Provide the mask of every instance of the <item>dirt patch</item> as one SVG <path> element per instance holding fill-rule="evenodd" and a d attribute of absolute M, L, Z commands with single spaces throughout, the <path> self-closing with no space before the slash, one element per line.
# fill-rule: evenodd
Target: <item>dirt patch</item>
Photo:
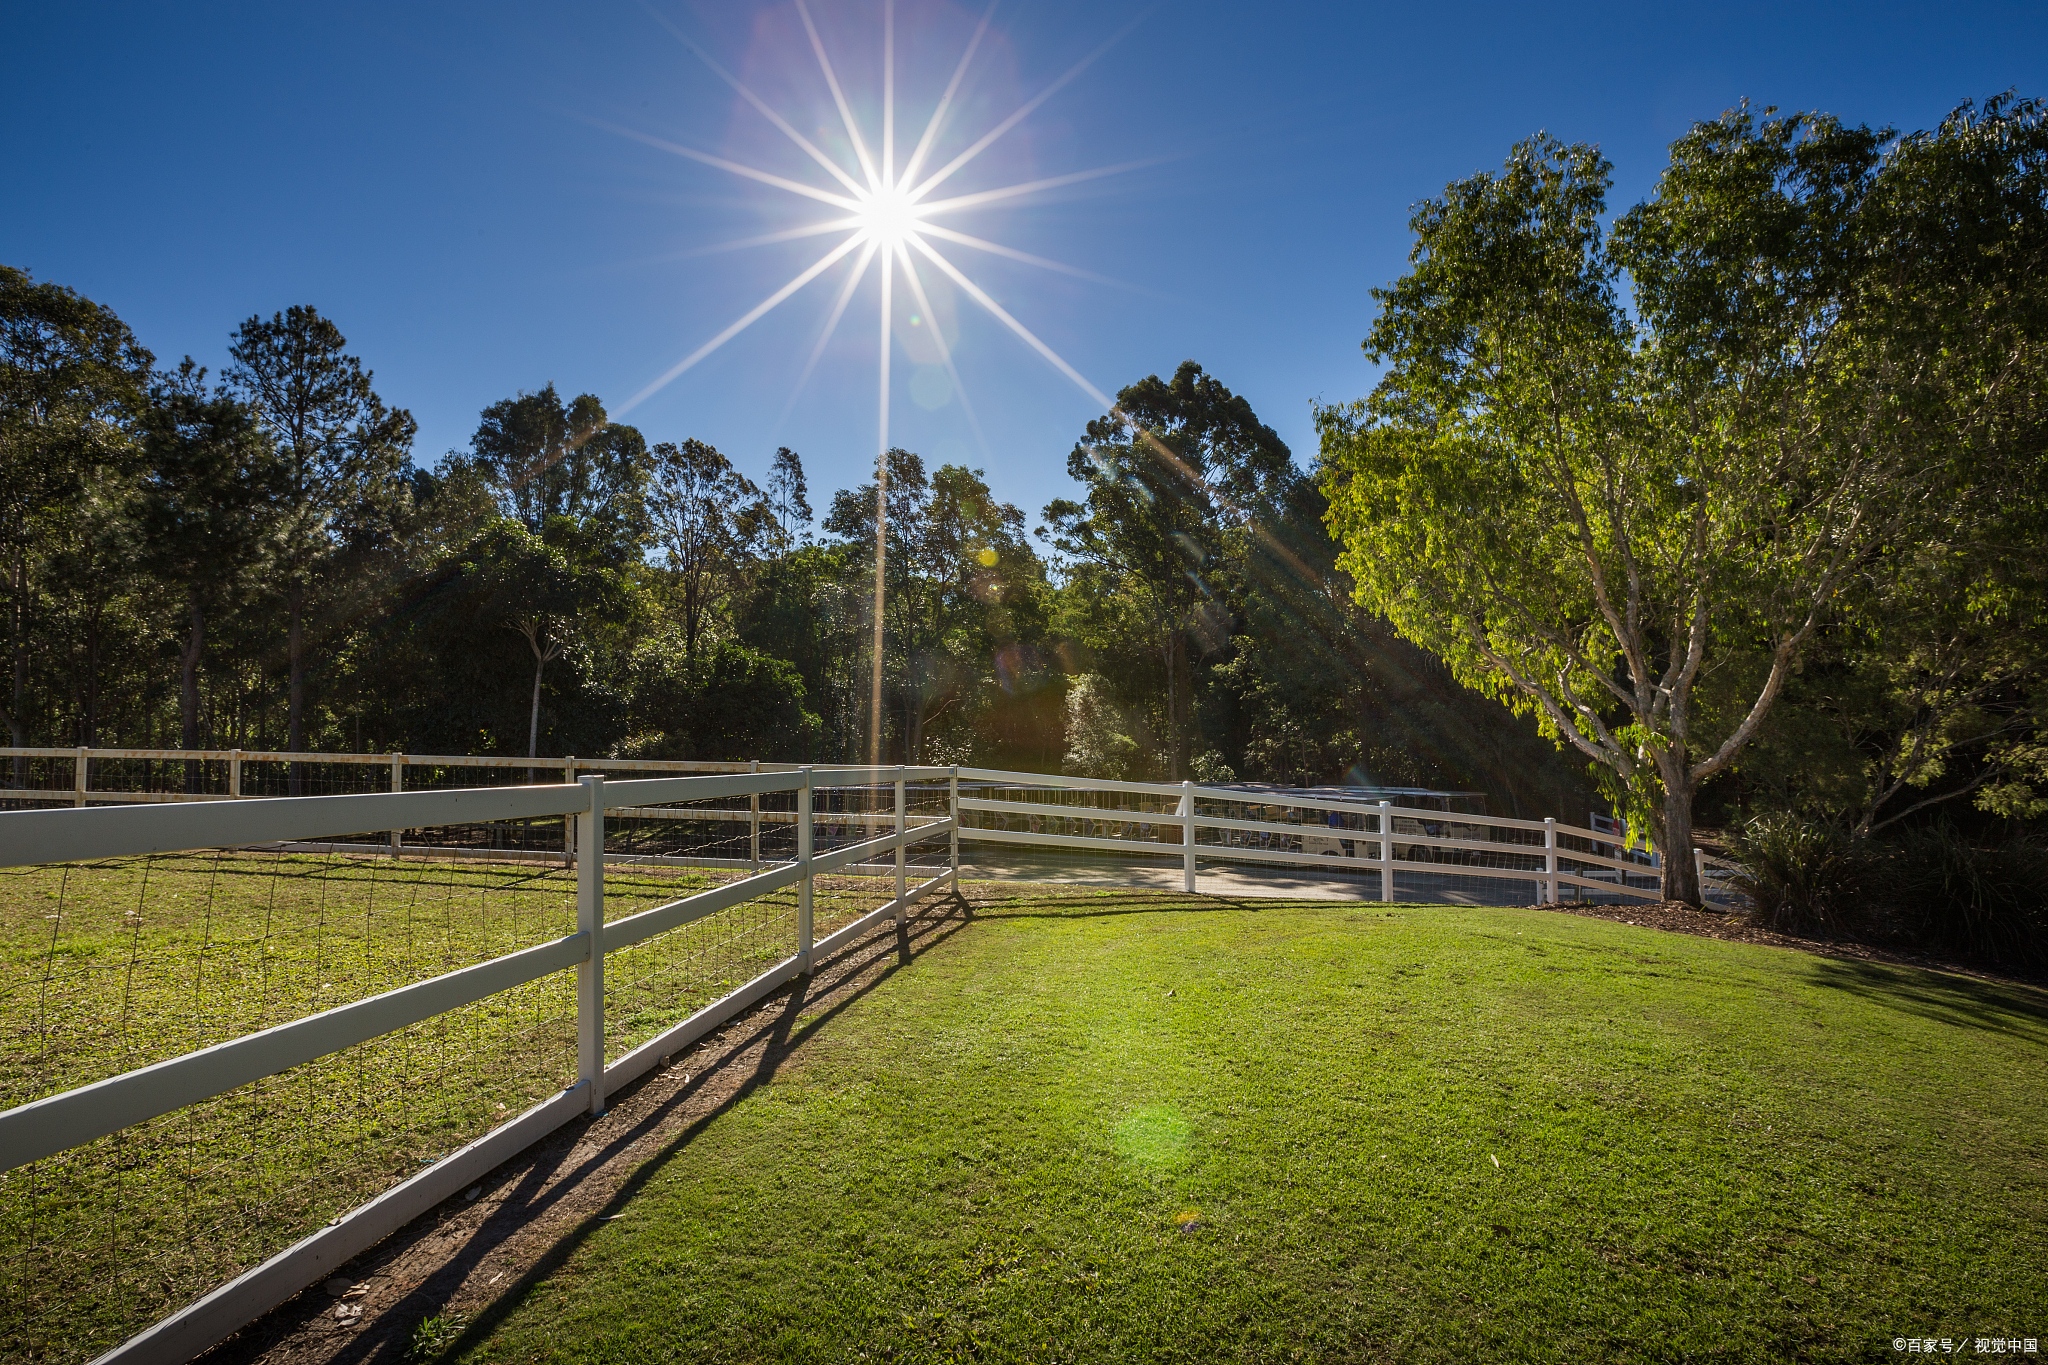
<path fill-rule="evenodd" d="M 1530 907 L 1535 909 L 1591 917 L 1664 931 L 1793 950 L 1822 956 L 1936 970 L 2001 984 L 2039 984 L 1950 961 L 1848 939 L 1815 939 L 1782 933 L 1751 924 L 1745 913 L 1696 909 L 1681 902 L 1606 905 L 1563 902 Z"/>

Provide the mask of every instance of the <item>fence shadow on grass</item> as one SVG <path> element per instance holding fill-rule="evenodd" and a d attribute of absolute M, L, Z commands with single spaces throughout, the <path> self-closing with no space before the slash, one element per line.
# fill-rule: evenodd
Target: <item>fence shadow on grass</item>
<path fill-rule="evenodd" d="M 400 1299 L 380 1310 L 376 1326 L 366 1329 L 328 1357 L 339 1365 L 451 1359 L 481 1343 L 536 1288 L 557 1273 L 590 1236 L 621 1212 L 702 1132 L 760 1088 L 815 1034 L 851 1005 L 978 918 L 985 918 L 963 898 L 947 894 L 913 907 L 906 924 L 894 928 L 894 943 L 878 955 L 873 934 L 852 944 L 752 1012 L 716 1031 L 729 1037 L 727 1050 L 649 1111 L 585 1156 L 587 1123 L 567 1130 L 550 1142 L 555 1154 L 536 1153 L 497 1209 L 461 1248 Z M 760 1044 L 751 1069 L 725 1098 L 697 1117 L 624 1178 L 603 1204 L 564 1229 L 525 1271 L 464 1326 L 461 1335 L 427 1356 L 416 1355 L 410 1337 L 418 1324 L 440 1314 L 484 1259 L 578 1193 L 583 1182 L 647 1137 L 712 1080 L 743 1064 Z M 622 1102 L 682 1064 L 678 1061 L 624 1088 L 613 1099 Z M 218 1359 L 250 1360 L 281 1343 L 273 1338 L 251 1349 L 220 1351 Z M 289 1310 L 292 1334 L 309 1325 L 312 1317 Z M 408 1242 L 427 1241 L 416 1223 Z"/>
<path fill-rule="evenodd" d="M 2048 1045 L 2048 991 L 2019 984 L 2007 984 L 1912 967 L 1896 966 L 1830 957 L 1814 957 L 1808 964 L 1808 977 L 1814 984 L 1940 1023 L 1997 1033 L 2039 1045 Z"/>
<path fill-rule="evenodd" d="M 983 904 L 973 911 L 973 918 L 985 920 L 1093 918 L 1145 914 L 1213 914 L 1234 911 L 1257 914 L 1269 908 L 1290 905 L 1289 901 L 1238 898 L 1208 894 L 1171 891 L 1123 890 L 1090 892 L 1084 890 L 1043 895 L 1022 895 Z"/>

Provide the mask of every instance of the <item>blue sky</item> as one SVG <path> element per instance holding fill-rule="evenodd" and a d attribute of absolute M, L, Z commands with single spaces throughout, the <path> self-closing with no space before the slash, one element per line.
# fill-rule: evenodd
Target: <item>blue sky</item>
<path fill-rule="evenodd" d="M 705 255 L 703 248 L 834 216 L 837 211 L 619 136 L 612 124 L 827 187 L 829 179 L 706 68 L 657 18 L 701 44 L 809 137 L 844 138 L 792 3 L 383 4 L 346 6 L 40 6 L 13 14 L 0 112 L 9 133 L 0 259 L 115 307 L 166 365 L 187 353 L 216 368 L 241 317 L 309 302 L 339 322 L 387 398 L 420 419 L 419 461 L 466 444 L 483 405 L 548 382 L 619 406 L 823 253 L 833 236 Z M 1538 129 L 1600 144 L 1616 165 L 1617 206 L 1645 194 L 1674 135 L 1742 98 L 1910 129 L 1929 125 L 1957 102 L 2009 88 L 2048 94 L 2048 5 L 1999 1 L 1970 5 L 1454 6 L 1003 0 L 940 147 L 956 152 L 1128 25 L 1126 36 L 947 184 L 961 193 L 1133 161 L 1142 168 L 951 216 L 948 225 L 1116 281 L 1099 284 L 944 243 L 949 258 L 1103 392 L 1193 357 L 1249 401 L 1309 463 L 1312 403 L 1359 397 L 1373 378 L 1357 346 L 1372 316 L 1369 290 L 1403 271 L 1409 208 Z M 877 272 L 870 270 L 808 384 L 794 388 L 844 276 L 830 271 L 627 415 L 654 440 L 706 439 L 758 474 L 777 443 L 805 455 L 818 501 L 871 472 L 877 433 Z M 1066 491 L 1065 455 L 1099 405 L 956 289 L 931 293 L 976 421 L 904 322 L 893 346 L 892 438 L 929 459 L 970 463 L 1030 514 Z M 981 3 L 899 0 L 898 141 L 906 154 L 981 14 Z M 822 38 L 870 139 L 879 132 L 880 0 L 813 0 Z"/>

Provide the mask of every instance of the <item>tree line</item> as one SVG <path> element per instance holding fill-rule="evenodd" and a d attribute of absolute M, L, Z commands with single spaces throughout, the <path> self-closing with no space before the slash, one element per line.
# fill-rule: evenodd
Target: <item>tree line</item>
<path fill-rule="evenodd" d="M 13 268 L 0 268 L 0 549 L 6 564 L 7 731 L 10 744 L 840 761 L 958 762 L 1109 777 L 1410 785 L 1486 791 L 1508 811 L 1576 810 L 1591 798 L 1586 778 L 1537 734 L 1355 603 L 1317 484 L 1246 402 L 1192 361 L 1123 389 L 1115 410 L 1088 424 L 1067 460 L 1078 489 L 1032 518 L 994 495 L 982 472 L 893 448 L 876 479 L 816 499 L 799 453 L 782 447 L 751 469 L 698 438 L 659 439 L 609 417 L 597 396 L 522 389 L 482 410 L 468 448 L 419 462 L 412 416 L 387 400 L 334 321 L 306 305 L 246 319 L 228 340 L 229 365 L 215 377 L 189 359 L 163 368 L 109 307 Z M 872 702 L 878 485 L 883 507 L 880 731 Z"/>

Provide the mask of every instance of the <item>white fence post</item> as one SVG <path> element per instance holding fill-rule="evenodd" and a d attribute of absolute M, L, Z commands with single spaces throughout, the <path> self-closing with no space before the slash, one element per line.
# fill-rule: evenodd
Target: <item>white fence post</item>
<path fill-rule="evenodd" d="M 905 922 L 907 915 L 904 899 L 906 892 L 906 867 L 907 851 L 904 844 L 906 829 L 906 799 L 905 782 L 901 779 L 902 766 L 898 765 L 899 778 L 894 784 L 894 830 L 896 839 L 895 854 L 895 899 L 896 903 L 895 922 L 900 929 Z"/>
<path fill-rule="evenodd" d="M 798 887 L 798 937 L 797 952 L 799 973 L 808 976 L 811 970 L 811 958 L 813 939 L 813 881 L 812 870 L 813 848 L 813 772 L 809 766 L 804 766 L 798 792 L 797 833 L 799 874 Z"/>
<path fill-rule="evenodd" d="M 1184 893 L 1195 894 L 1197 882 L 1195 854 L 1195 832 L 1194 817 L 1195 811 L 1194 784 L 1190 781 L 1183 781 L 1179 812 L 1185 818 L 1183 829 L 1183 871 Z"/>
<path fill-rule="evenodd" d="M 1696 874 L 1696 884 L 1704 901 L 1704 894 L 1706 887 L 1707 865 L 1707 855 L 1703 849 L 1694 847 L 1694 855 Z"/>
<path fill-rule="evenodd" d="M 759 873 L 761 867 L 760 834 L 761 814 L 760 793 L 750 794 L 750 858 L 752 870 Z M 760 772 L 760 760 L 756 759 L 750 762 L 750 772 L 756 774 Z"/>
<path fill-rule="evenodd" d="M 949 811 L 953 824 L 949 845 L 950 890 L 957 897 L 959 880 L 960 848 L 959 766 L 953 765 L 949 782 Z"/>
<path fill-rule="evenodd" d="M 242 795 L 241 782 L 242 750 L 238 747 L 231 751 L 228 774 L 229 796 L 239 799 Z"/>
<path fill-rule="evenodd" d="M 1382 881 L 1381 902 L 1388 903 L 1394 902 L 1393 807 L 1391 802 L 1382 800 L 1378 805 L 1380 844 L 1379 868 Z"/>
<path fill-rule="evenodd" d="M 1545 817 L 1545 866 L 1546 876 L 1543 890 L 1546 903 L 1555 904 L 1561 901 L 1557 879 L 1558 867 L 1556 817 Z"/>
<path fill-rule="evenodd" d="M 390 790 L 395 793 L 404 790 L 404 759 L 402 754 L 394 752 L 389 755 L 390 761 Z M 394 829 L 388 832 L 391 853 L 394 858 L 400 857 L 402 849 L 402 830 Z"/>
<path fill-rule="evenodd" d="M 87 804 L 86 795 L 89 785 L 89 749 L 80 745 L 76 750 L 74 765 L 74 806 L 83 807 Z"/>
<path fill-rule="evenodd" d="M 589 956 L 577 969 L 578 1079 L 589 1086 L 589 1112 L 593 1117 L 605 1113 L 604 1076 L 604 967 L 603 776 L 600 772 L 580 779 L 589 798 L 587 809 L 578 823 L 582 846 L 577 885 L 578 929 L 588 936 Z"/>
<path fill-rule="evenodd" d="M 564 867 L 572 867 L 576 865 L 578 844 L 577 837 L 577 821 L 575 815 L 564 816 L 562 859 Z M 563 779 L 564 784 L 577 782 L 576 761 L 572 755 L 563 760 Z"/>

